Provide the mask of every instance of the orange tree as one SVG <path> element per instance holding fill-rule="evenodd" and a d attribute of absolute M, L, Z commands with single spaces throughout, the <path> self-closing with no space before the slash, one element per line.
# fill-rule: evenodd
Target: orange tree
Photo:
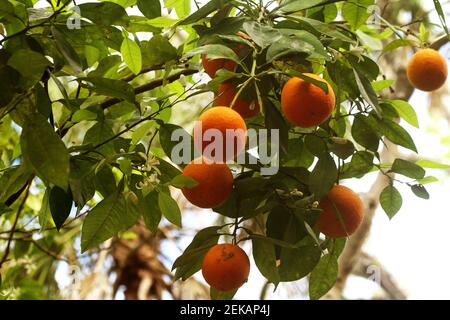
<path fill-rule="evenodd" d="M 201 269 L 211 285 L 211 298 L 231 298 L 248 275 L 248 260 L 244 251 L 232 246 L 251 241 L 252 255 L 259 272 L 271 283 L 294 281 L 309 276 L 309 297 L 316 299 L 325 294 L 336 282 L 338 259 L 347 238 L 361 224 L 364 209 L 356 190 L 335 186 L 348 179 L 359 178 L 373 171 L 379 171 L 388 176 L 391 182 L 380 195 L 381 205 L 391 219 L 402 206 L 402 197 L 395 186 L 401 183 L 409 186 L 416 196 L 427 199 L 425 170 L 418 164 L 402 158 L 388 164 L 381 162 L 379 151 L 386 140 L 417 153 L 413 139 L 399 122 L 400 118 L 418 128 L 415 110 L 405 101 L 387 98 L 387 93 L 396 79 L 386 79 L 377 62 L 379 56 L 403 46 L 426 48 L 446 41 L 445 37 L 430 42 L 424 23 L 419 30 L 393 25 L 382 18 L 374 0 L 309 0 L 263 1 L 211 0 L 192 8 L 189 0 L 166 1 L 162 8 L 159 0 L 124 0 L 85 2 L 50 0 L 37 8 L 35 0 L 0 0 L 0 120 L 0 257 L 2 297 L 43 298 L 56 284 L 53 274 L 55 255 L 50 253 L 71 240 L 75 251 L 94 253 L 103 242 L 124 232 L 142 219 L 151 232 L 156 233 L 163 217 L 178 228 L 182 228 L 182 213 L 170 190 L 182 189 L 187 198 L 224 216 L 223 223 L 199 231 L 181 256 L 173 262 L 174 279 L 188 279 Z M 240 127 L 279 130 L 279 170 L 275 175 L 264 176 L 259 171 L 264 164 L 237 163 L 183 166 L 175 164 L 171 158 L 176 142 L 171 139 L 173 132 L 181 127 L 169 122 L 177 104 L 190 102 L 196 95 L 214 91 L 220 103 L 209 104 L 234 109 Z M 427 52 L 424 59 L 436 58 L 432 62 L 415 57 L 408 70 L 411 81 L 421 89 L 434 90 L 444 83 L 447 73 L 445 62 L 436 52 Z M 216 108 L 207 125 L 223 124 L 227 129 L 228 113 Z M 32 269 L 25 258 L 39 252 L 46 254 L 48 259 L 35 261 Z M 371 48 L 370 39 L 390 43 L 382 50 Z M 443 29 L 448 32 L 439 1 L 434 1 Z M 232 243 L 226 251 L 216 243 Z M 39 291 L 35 288 L 45 281 L 47 287 Z M 390 172 L 404 176 L 393 179 Z M 20 289 L 20 294 L 13 296 L 14 288 Z"/>

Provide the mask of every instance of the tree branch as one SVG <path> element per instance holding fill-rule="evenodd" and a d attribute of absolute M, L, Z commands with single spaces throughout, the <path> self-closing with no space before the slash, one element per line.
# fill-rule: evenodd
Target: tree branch
<path fill-rule="evenodd" d="M 375 266 L 378 269 L 374 279 L 386 293 L 389 299 L 400 300 L 405 300 L 407 297 L 404 292 L 400 289 L 395 281 L 393 276 L 383 267 L 381 263 L 371 256 L 364 252 L 361 252 L 360 257 L 352 273 L 356 275 L 361 277 L 366 278 L 371 271 L 370 269 Z"/>
<path fill-rule="evenodd" d="M 29 187 L 30 189 L 32 179 L 30 180 L 29 178 L 28 183 L 28 184 L 26 188 L 24 196 L 18 208 L 18 210 L 11 230 L 7 244 L 4 254 L 1 260 L 0 261 L 0 270 L 2 266 L 5 262 L 6 262 L 9 255 L 11 244 L 14 236 L 14 232 L 17 226 L 18 221 L 24 207 L 24 206 L 29 194 Z"/>
<path fill-rule="evenodd" d="M 144 85 L 138 87 L 134 90 L 136 95 L 139 94 L 150 91 L 156 88 L 165 85 L 163 84 L 171 83 L 179 79 L 184 75 L 185 76 L 194 74 L 199 71 L 196 69 L 186 69 L 173 74 L 166 78 L 157 79 L 150 82 Z M 105 109 L 122 101 L 122 99 L 117 98 L 113 98 L 107 100 L 101 104 L 101 109 Z"/>

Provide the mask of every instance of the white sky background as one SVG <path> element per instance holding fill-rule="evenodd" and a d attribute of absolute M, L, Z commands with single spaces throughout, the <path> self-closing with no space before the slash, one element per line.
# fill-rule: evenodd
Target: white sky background
<path fill-rule="evenodd" d="M 441 178 L 441 182 L 425 185 L 431 196 L 429 201 L 416 198 L 408 188 L 398 186 L 403 197 L 403 208 L 390 222 L 382 209 L 377 210 L 370 236 L 364 248 L 366 252 L 377 259 L 394 277 L 409 299 L 450 299 L 450 251 L 447 247 L 450 243 L 450 208 L 449 204 L 450 186 L 449 171 L 428 169 L 427 174 Z M 450 150 L 440 142 L 442 137 L 450 137 L 449 124 L 437 116 L 430 116 L 428 109 L 429 103 L 428 94 L 416 91 L 410 101 L 417 113 L 420 123 L 420 129 L 413 128 L 403 122 L 415 141 L 421 157 L 449 163 Z M 361 278 L 350 277 L 345 293 L 346 297 L 356 299 L 373 297 L 380 290 L 375 284 Z M 236 299 L 258 299 L 264 280 L 251 259 L 252 264 L 249 282 L 239 290 Z M 307 299 L 301 292 L 307 292 L 307 286 L 303 280 L 296 283 L 281 284 L 275 293 L 269 292 L 267 299 Z M 199 218 L 204 226 L 214 224 L 217 215 L 208 210 L 204 210 L 192 217 L 192 212 L 183 212 L 185 227 L 199 228 Z M 367 192 L 375 178 L 375 173 L 361 179 L 353 179 L 345 184 L 361 194 Z M 61 287 L 67 284 L 66 268 L 62 266 L 56 274 Z M 163 247 L 166 255 L 176 257 L 181 253 L 171 244 Z M 440 51 L 450 63 L 450 44 Z M 427 9 L 433 9 L 433 1 L 422 1 Z M 445 5 L 444 9 L 450 24 L 450 5 Z M 184 248 L 189 244 L 190 238 L 178 245 Z M 450 109 L 450 99 L 447 95 L 444 105 Z M 439 21 L 438 16 L 433 13 L 431 21 Z M 244 247 L 250 254 L 250 247 L 248 243 Z M 201 274 L 197 273 L 198 279 L 202 279 Z M 120 292 L 117 298 L 124 298 Z M 81 3 L 88 1 L 77 1 Z"/>

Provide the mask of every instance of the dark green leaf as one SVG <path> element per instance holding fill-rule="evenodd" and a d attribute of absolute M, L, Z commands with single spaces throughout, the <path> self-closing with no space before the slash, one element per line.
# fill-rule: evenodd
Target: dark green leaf
<path fill-rule="evenodd" d="M 178 175 L 171 180 L 170 184 L 175 187 L 178 188 L 192 188 L 197 186 L 198 184 L 198 182 L 194 179 L 190 177 L 183 175 Z"/>
<path fill-rule="evenodd" d="M 89 89 L 101 95 L 120 98 L 130 102 L 134 104 L 135 98 L 135 93 L 133 87 L 129 84 L 127 82 L 118 80 L 102 78 L 92 77 L 87 78 L 79 78 L 80 80 L 84 80 L 90 84 Z"/>
<path fill-rule="evenodd" d="M 420 184 L 411 186 L 412 191 L 417 197 L 428 200 L 430 197 L 429 193 L 428 192 L 424 186 Z"/>
<path fill-rule="evenodd" d="M 211 287 L 210 288 L 210 296 L 211 300 L 232 300 L 238 289 L 231 291 L 225 292 L 216 290 L 215 288 Z"/>
<path fill-rule="evenodd" d="M 51 63 L 41 54 L 35 51 L 27 49 L 21 49 L 14 52 L 14 53 L 8 61 L 8 65 L 20 72 L 23 77 L 20 81 L 23 87 L 27 88 L 35 85 L 42 77 L 44 72 Z"/>
<path fill-rule="evenodd" d="M 285 248 L 281 251 L 279 271 L 281 281 L 295 281 L 300 279 L 304 277 L 310 273 L 315 267 L 319 261 L 321 253 L 320 249 L 314 246 L 305 246 L 297 249 L 289 249 Z"/>
<path fill-rule="evenodd" d="M 310 299 L 314 300 L 318 299 L 324 295 L 332 288 L 335 283 L 337 279 L 338 271 L 338 265 L 336 256 L 328 254 L 322 257 L 317 265 L 311 273 L 309 280 L 309 293 Z"/>
<path fill-rule="evenodd" d="M 253 256 L 256 264 L 259 270 L 264 277 L 276 285 L 279 283 L 280 279 L 277 267 L 276 262 L 275 246 L 269 242 L 258 238 L 253 238 L 252 240 Z"/>
<path fill-rule="evenodd" d="M 56 186 L 51 189 L 49 199 L 49 205 L 51 214 L 57 230 L 59 230 L 69 216 L 71 211 L 73 201 L 72 196 L 70 191 L 68 192 Z"/>
<path fill-rule="evenodd" d="M 99 3 L 86 3 L 79 5 L 81 16 L 86 18 L 90 20 L 94 23 L 101 26 L 112 26 L 114 25 L 125 26 L 129 19 L 127 14 L 124 8 L 117 4 L 110 2 L 103 2 Z"/>
<path fill-rule="evenodd" d="M 79 57 L 77 53 L 70 43 L 66 39 L 64 35 L 56 26 L 52 25 L 51 30 L 56 43 L 58 49 L 64 57 L 68 63 L 73 69 L 76 73 L 80 73 L 83 68 Z"/>
<path fill-rule="evenodd" d="M 366 148 L 374 152 L 377 152 L 379 144 L 380 139 L 376 132 L 369 125 L 366 116 L 359 114 L 355 116 L 351 131 L 352 136 L 357 143 Z"/>
<path fill-rule="evenodd" d="M 314 169 L 311 174 L 310 179 L 310 190 L 314 195 L 316 199 L 321 199 L 331 188 L 335 184 L 337 180 L 337 170 L 336 165 L 332 157 L 327 153 L 320 157 Z"/>
<path fill-rule="evenodd" d="M 144 221 L 147 227 L 154 233 L 156 233 L 162 216 L 161 210 L 158 204 L 158 194 L 156 191 L 152 191 L 146 196 L 141 200 L 140 205 L 141 210 Z"/>
<path fill-rule="evenodd" d="M 344 19 L 349 22 L 353 30 L 355 30 L 362 26 L 367 20 L 370 17 L 371 13 L 368 9 L 370 6 L 374 4 L 374 0 L 353 0 L 351 1 L 347 1 L 343 3 L 342 10 L 342 14 Z"/>
<path fill-rule="evenodd" d="M 394 216 L 400 209 L 402 205 L 402 197 L 400 193 L 393 185 L 389 185 L 384 189 L 380 195 L 380 203 L 383 209 L 386 213 L 391 220 Z"/>
<path fill-rule="evenodd" d="M 392 166 L 391 170 L 396 173 L 409 177 L 413 179 L 421 179 L 425 177 L 425 170 L 420 166 L 416 164 L 406 160 L 399 159 L 395 159 L 395 160 Z"/>
<path fill-rule="evenodd" d="M 159 192 L 158 197 L 158 204 L 162 213 L 170 222 L 179 227 L 183 226 L 182 225 L 181 220 L 181 213 L 178 205 L 176 201 L 168 194 L 164 192 Z"/>
<path fill-rule="evenodd" d="M 32 165 L 40 177 L 67 191 L 68 186 L 70 167 L 69 154 L 64 144 L 58 135 L 54 131 L 52 127 L 41 114 L 35 114 L 32 118 L 28 119 L 23 128 L 21 139 L 22 151 L 25 157 Z"/>
<path fill-rule="evenodd" d="M 137 5 L 139 9 L 143 14 L 146 18 L 152 19 L 161 16 L 161 8 L 160 1 L 158 0 L 137 0 Z"/>
<path fill-rule="evenodd" d="M 135 194 L 130 192 L 120 194 L 114 193 L 96 205 L 86 217 L 83 223 L 81 238 L 81 251 L 83 252 L 100 244 L 106 240 L 116 235 L 120 232 L 128 229 L 136 223 L 140 215 L 136 201 L 137 198 Z"/>

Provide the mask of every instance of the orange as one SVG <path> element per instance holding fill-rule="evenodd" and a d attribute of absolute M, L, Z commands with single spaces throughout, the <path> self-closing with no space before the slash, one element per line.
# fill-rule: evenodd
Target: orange
<path fill-rule="evenodd" d="M 183 188 L 182 192 L 187 199 L 193 204 L 202 208 L 213 208 L 221 204 L 227 200 L 233 189 L 233 176 L 228 166 L 223 163 L 214 163 L 210 160 L 202 158 L 198 158 L 190 162 L 183 170 L 183 174 L 192 178 L 199 183 L 193 188 Z"/>
<path fill-rule="evenodd" d="M 244 119 L 235 111 L 228 107 L 219 106 L 211 108 L 202 114 L 196 122 L 194 127 L 194 131 L 193 135 L 195 147 L 202 152 L 204 156 L 217 161 L 224 161 L 232 159 L 239 153 L 245 149 L 247 133 L 247 128 Z"/>
<path fill-rule="evenodd" d="M 257 101 L 248 101 L 242 98 L 241 94 L 236 100 L 232 108 L 234 110 L 240 114 L 244 119 L 248 119 L 253 117 L 257 115 L 260 111 L 260 107 Z M 219 91 L 214 103 L 217 106 L 230 106 L 233 100 L 237 93 L 236 87 L 231 81 L 227 81 L 222 83 L 219 87 Z"/>
<path fill-rule="evenodd" d="M 335 106 L 335 96 L 332 88 L 328 82 L 317 75 L 308 73 L 305 73 L 305 75 L 323 82 L 327 83 L 328 87 L 328 93 L 326 93 L 319 87 L 309 82 L 297 77 L 293 77 L 287 81 L 282 90 L 281 99 L 282 110 L 287 119 L 294 125 L 305 128 L 320 125 L 329 118 Z"/>
<path fill-rule="evenodd" d="M 219 58 L 221 59 L 215 59 L 211 60 L 207 58 L 206 54 L 202 54 L 201 58 L 202 60 L 202 64 L 204 68 L 206 73 L 212 78 L 214 78 L 217 71 L 221 69 L 225 69 L 230 71 L 234 71 L 236 67 L 236 63 L 234 61 L 227 59 Z"/>
<path fill-rule="evenodd" d="M 316 226 L 320 232 L 332 238 L 346 237 L 354 233 L 361 224 L 363 220 L 364 212 L 364 206 L 362 201 L 356 193 L 347 187 L 339 185 L 335 185 L 330 191 L 320 202 L 319 207 L 323 210 L 316 224 Z"/>
<path fill-rule="evenodd" d="M 448 73 L 447 63 L 443 56 L 437 51 L 433 49 L 423 49 L 414 54 L 408 63 L 407 68 L 407 76 L 410 82 L 414 87 L 423 91 L 433 91 L 439 89 L 446 81 Z"/>
<path fill-rule="evenodd" d="M 212 247 L 206 254 L 202 263 L 202 274 L 208 284 L 212 287 L 219 291 L 231 291 L 240 288 L 248 279 L 250 268 L 250 262 L 247 255 L 239 246 L 230 244 L 219 244 Z"/>

